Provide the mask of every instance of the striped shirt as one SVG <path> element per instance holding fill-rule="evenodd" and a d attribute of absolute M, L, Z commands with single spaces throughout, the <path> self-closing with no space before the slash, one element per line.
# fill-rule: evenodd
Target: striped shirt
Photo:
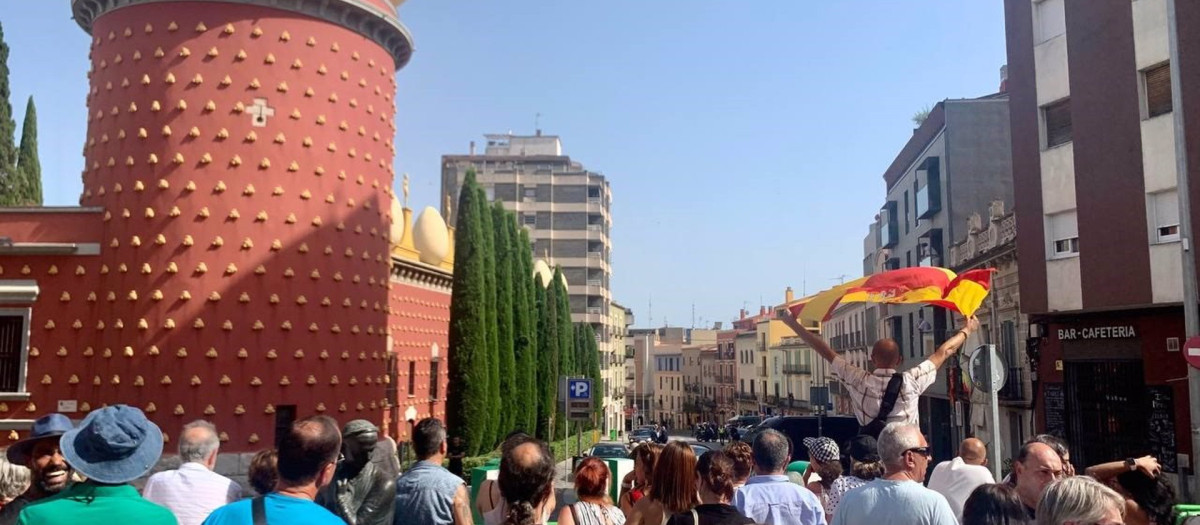
<path fill-rule="evenodd" d="M 239 484 L 210 470 L 200 463 L 189 462 L 181 465 L 178 469 L 156 473 L 147 480 L 142 494 L 145 499 L 168 508 L 176 517 L 180 525 L 199 525 L 216 509 L 242 498 L 242 489 Z"/>
<path fill-rule="evenodd" d="M 877 369 L 871 374 L 848 362 L 840 354 L 832 362 L 831 369 L 851 392 L 851 402 L 857 419 L 861 425 L 867 425 L 878 415 L 883 395 L 892 376 L 897 372 L 893 369 Z M 920 395 L 935 382 L 937 377 L 937 367 L 928 359 L 902 373 L 903 378 L 901 390 L 893 410 L 886 419 L 886 423 L 901 422 L 918 425 L 918 402 Z"/>

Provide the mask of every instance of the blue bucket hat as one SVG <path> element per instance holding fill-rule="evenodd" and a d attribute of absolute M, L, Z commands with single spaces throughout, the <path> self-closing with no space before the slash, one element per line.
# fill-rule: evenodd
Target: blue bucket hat
<path fill-rule="evenodd" d="M 57 439 L 62 435 L 73 428 L 73 425 L 67 416 L 57 413 L 50 413 L 39 418 L 34 422 L 29 436 L 15 443 L 6 450 L 6 457 L 10 463 L 24 466 L 28 464 L 29 454 L 34 446 L 40 441 L 46 439 Z"/>
<path fill-rule="evenodd" d="M 161 430 L 153 423 L 148 420 L 140 409 L 124 405 L 114 405 L 91 412 L 78 427 L 63 434 L 60 443 L 63 456 L 74 469 L 88 478 L 102 483 L 115 484 L 129 482 L 147 473 L 162 455 L 163 437 Z"/>

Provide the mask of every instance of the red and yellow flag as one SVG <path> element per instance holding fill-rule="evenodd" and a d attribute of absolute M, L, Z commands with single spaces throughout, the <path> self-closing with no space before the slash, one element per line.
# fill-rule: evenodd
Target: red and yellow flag
<path fill-rule="evenodd" d="M 855 302 L 870 302 L 892 304 L 923 304 L 943 307 L 966 316 L 973 315 L 989 292 L 991 275 L 995 269 L 970 270 L 959 275 L 948 269 L 936 267 L 915 267 L 889 271 L 858 279 L 838 286 L 814 296 L 809 300 L 790 307 L 791 314 L 799 316 L 800 321 L 810 323 L 826 321 L 839 304 Z"/>

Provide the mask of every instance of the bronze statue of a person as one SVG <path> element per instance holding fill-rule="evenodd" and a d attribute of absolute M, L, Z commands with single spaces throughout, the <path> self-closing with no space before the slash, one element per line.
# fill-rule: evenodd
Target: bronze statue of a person
<path fill-rule="evenodd" d="M 342 429 L 342 458 L 337 467 L 333 481 L 318 493 L 315 501 L 342 519 L 349 525 L 389 525 L 393 524 L 394 501 L 396 496 L 395 481 L 371 463 L 371 456 L 378 439 L 378 428 L 368 421 L 359 419 L 348 422 Z"/>

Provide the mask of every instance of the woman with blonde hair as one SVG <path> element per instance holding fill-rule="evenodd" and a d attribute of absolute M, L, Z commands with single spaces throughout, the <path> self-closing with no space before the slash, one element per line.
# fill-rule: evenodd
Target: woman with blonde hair
<path fill-rule="evenodd" d="M 1090 477 L 1084 476 L 1062 478 L 1048 485 L 1039 502 L 1036 514 L 1037 525 L 1124 525 L 1125 501 L 1123 497 L 1112 489 Z"/>

